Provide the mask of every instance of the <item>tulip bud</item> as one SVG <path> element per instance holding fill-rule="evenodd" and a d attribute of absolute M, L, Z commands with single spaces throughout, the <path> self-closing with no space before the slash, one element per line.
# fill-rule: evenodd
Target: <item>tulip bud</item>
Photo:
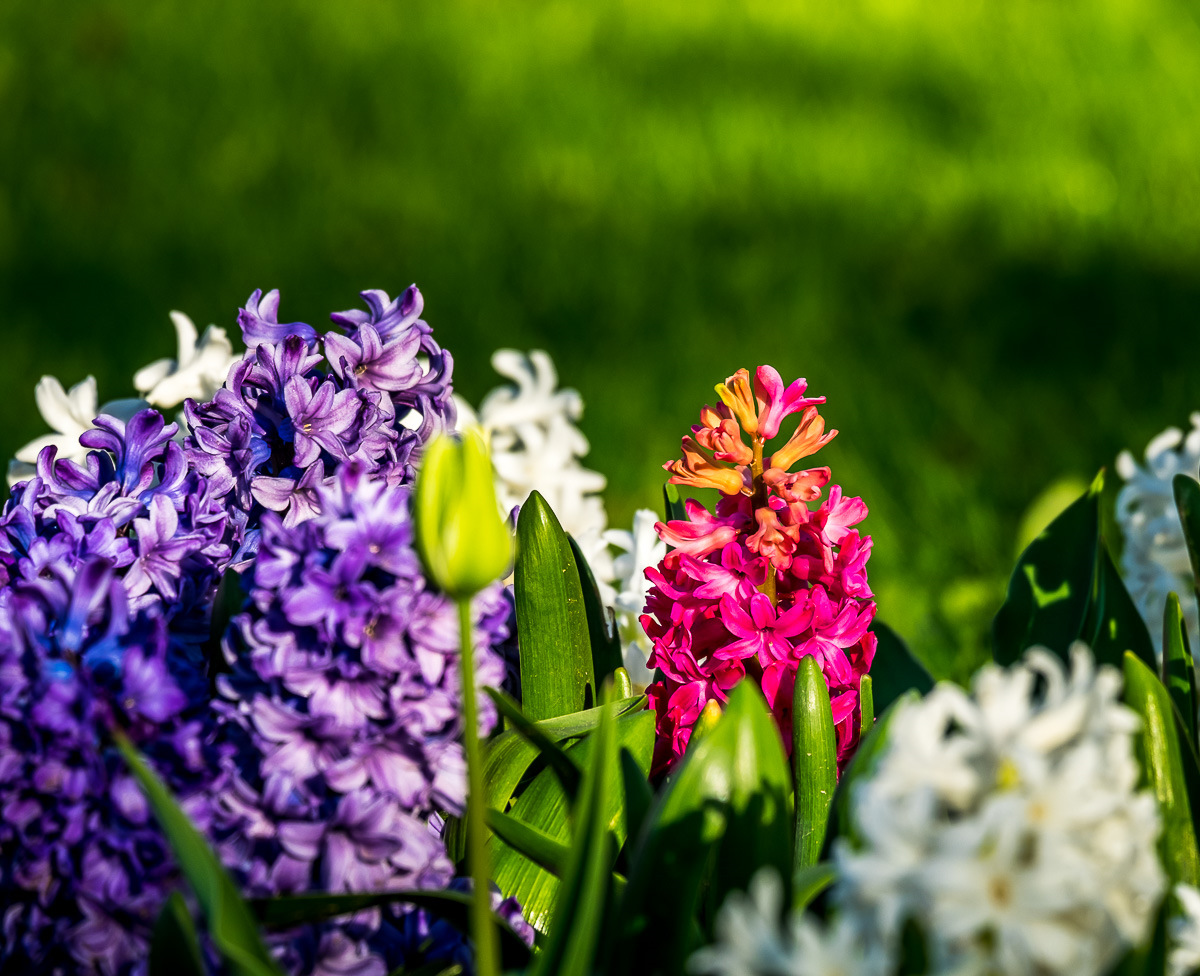
<path fill-rule="evenodd" d="M 495 492 L 491 460 L 485 439 L 477 427 L 464 433 L 460 439 L 442 434 L 431 441 L 426 448 L 416 482 L 414 506 L 417 549 L 428 574 L 444 593 L 455 599 L 468 598 L 507 573 L 513 556 L 513 542 L 509 528 L 501 516 Z"/>

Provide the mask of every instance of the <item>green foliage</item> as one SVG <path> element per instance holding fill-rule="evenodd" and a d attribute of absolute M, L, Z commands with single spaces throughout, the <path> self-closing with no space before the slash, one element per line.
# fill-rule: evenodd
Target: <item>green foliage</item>
<path fill-rule="evenodd" d="M 568 536 L 576 571 L 580 579 L 592 656 L 593 674 L 597 683 L 602 686 L 605 679 L 622 667 L 622 648 L 613 612 L 602 603 L 598 586 L 589 563 L 573 537 Z"/>
<path fill-rule="evenodd" d="M 118 749 L 142 789 L 203 912 L 213 944 L 235 976 L 279 976 L 280 972 L 261 937 L 254 917 L 216 855 L 190 821 L 162 781 L 125 737 L 118 733 L 115 738 Z M 163 926 L 173 926 L 179 934 L 182 923 L 176 915 Z"/>
<path fill-rule="evenodd" d="M 1010 580 L 1007 598 L 995 617 L 993 633 L 995 661 L 1006 666 L 1018 660 L 1030 646 L 1042 645 L 1067 660 L 1070 645 L 1078 639 L 1090 645 L 1098 661 L 1119 666 L 1125 651 L 1132 651 L 1151 668 L 1155 666 L 1155 654 L 1149 633 L 1119 575 L 1101 535 L 1100 502 L 1105 478 L 1101 471 L 1087 492 L 1058 516 L 1022 553 Z"/>
<path fill-rule="evenodd" d="M 921 694 L 927 693 L 933 686 L 933 679 L 922 663 L 913 655 L 908 646 L 893 629 L 877 619 L 871 623 L 871 631 L 876 635 L 878 643 L 870 674 L 872 693 L 872 713 L 881 713 L 909 689 L 914 689 Z"/>
<path fill-rule="evenodd" d="M 149 976 L 204 976 L 205 968 L 202 954 L 192 916 L 182 896 L 177 892 L 172 892 L 164 904 L 156 921 L 152 935 L 148 963 Z"/>
<path fill-rule="evenodd" d="M 567 715 L 595 704 L 597 700 L 589 626 L 583 591 L 572 548 L 555 514 L 540 494 L 534 490 L 522 506 L 517 522 L 517 552 L 514 581 L 518 633 L 521 650 L 520 663 L 523 712 L 532 721 Z"/>
<path fill-rule="evenodd" d="M 628 884 L 618 914 L 612 973 L 680 974 L 690 952 L 696 948 L 729 890 L 744 889 L 755 872 L 763 866 L 773 866 L 783 878 L 791 875 L 791 775 L 774 719 L 753 682 L 743 681 L 732 690 L 726 708 L 713 729 L 693 745 L 660 793 L 631 851 Z"/>
<path fill-rule="evenodd" d="M 550 936 L 531 969 L 531 976 L 587 976 L 594 971 L 594 958 L 605 913 L 616 847 L 611 836 L 608 812 L 613 805 L 610 796 L 611 782 L 608 772 L 616 763 L 614 728 L 610 717 L 604 713 L 594 737 L 595 751 L 574 809 L 573 822 L 575 841 L 568 866 L 558 893 Z"/>
<path fill-rule="evenodd" d="M 997 662 L 1005 666 L 1016 662 L 1028 647 L 1041 644 L 1065 658 L 1070 644 L 1084 636 L 1099 543 L 1099 499 L 1103 483 L 1101 475 L 1090 489 L 1052 522 L 1023 552 L 1011 577 L 1006 601 L 996 616 L 993 629 L 994 655 Z"/>
<path fill-rule="evenodd" d="M 1200 483 L 1184 474 L 1177 474 L 1173 480 L 1173 490 L 1177 508 L 1183 529 L 1192 570 L 1198 593 L 1200 593 Z"/>
<path fill-rule="evenodd" d="M 793 724 L 793 745 L 792 758 L 795 787 L 794 867 L 797 872 L 816 864 L 822 851 L 830 809 L 837 782 L 837 747 L 828 689 L 818 661 L 812 654 L 801 659 L 794 687 L 792 720 Z"/>
<path fill-rule="evenodd" d="M 554 909 L 561 897 L 561 885 L 556 875 L 561 873 L 545 863 L 549 848 L 526 848 L 510 830 L 508 836 L 501 834 L 502 844 L 492 843 L 493 879 L 507 895 L 517 898 L 527 921 L 542 933 L 548 932 Z M 579 795 L 564 790 L 561 780 L 552 768 L 541 771 L 513 803 L 510 812 L 513 821 L 532 829 L 552 843 L 564 846 L 569 845 L 573 833 L 567 820 L 572 801 L 578 801 Z M 653 745 L 654 715 L 647 711 L 638 711 L 614 720 L 614 734 L 617 747 L 633 758 L 644 782 L 649 769 Z M 617 752 L 608 757 L 608 766 L 598 772 L 604 782 L 605 805 L 602 810 L 606 828 L 615 838 L 617 850 L 623 845 L 627 835 L 623 784 L 626 777 Z M 595 764 L 594 734 L 567 748 L 566 757 L 575 767 L 588 771 Z M 526 837 L 525 841 L 535 841 L 537 837 Z"/>
<path fill-rule="evenodd" d="M 1197 847 L 1195 817 L 1200 809 L 1193 811 L 1189 794 L 1188 773 L 1195 779 L 1197 774 L 1195 753 L 1179 735 L 1175 710 L 1169 692 L 1148 667 L 1129 651 L 1124 656 L 1125 701 L 1142 719 L 1142 727 L 1137 739 L 1138 752 L 1148 785 L 1157 797 L 1163 826 L 1159 847 L 1167 873 L 1173 883 L 1184 883 L 1194 886 L 1200 883 L 1200 851 Z M 1185 773 L 1185 764 L 1191 763 L 1192 769 Z"/>
<path fill-rule="evenodd" d="M 1172 592 L 1168 597 L 1164 618 L 1163 661 L 1162 679 L 1182 720 L 1186 739 L 1194 750 L 1197 746 L 1197 703 L 1195 663 L 1190 649 L 1186 623 L 1178 596 Z"/>

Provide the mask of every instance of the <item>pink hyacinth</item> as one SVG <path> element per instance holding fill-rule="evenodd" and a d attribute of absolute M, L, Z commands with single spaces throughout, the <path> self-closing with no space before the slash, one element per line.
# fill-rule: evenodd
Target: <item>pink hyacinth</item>
<path fill-rule="evenodd" d="M 799 661 L 814 654 L 828 683 L 841 770 L 856 748 L 861 717 L 858 686 L 872 664 L 877 642 L 869 627 L 876 610 L 865 569 L 873 542 L 853 528 L 868 515 L 862 499 L 845 497 L 836 484 L 814 510 L 831 475 L 828 467 L 790 472 L 796 462 L 814 453 L 838 432 L 826 432 L 817 408 L 825 398 L 805 398 L 806 380 L 800 379 L 786 387 L 773 367 L 760 366 L 753 380 L 744 368 L 716 388 L 722 403 L 702 410 L 701 421 L 683 441 L 683 459 L 665 464 L 674 485 L 717 489 L 722 495 L 713 513 L 692 499 L 684 504 L 688 518 L 655 526 L 670 550 L 657 567 L 646 570 L 652 585 L 641 621 L 655 648 L 648 663 L 662 674 L 647 692 L 657 715 L 656 772 L 668 771 L 685 751 L 696 722 L 709 701 L 726 702 L 730 688 L 747 676 L 759 684 L 778 722 L 787 751 L 791 751 L 793 689 Z M 799 424 L 784 445 L 768 456 L 763 451 L 788 415 L 801 413 Z"/>

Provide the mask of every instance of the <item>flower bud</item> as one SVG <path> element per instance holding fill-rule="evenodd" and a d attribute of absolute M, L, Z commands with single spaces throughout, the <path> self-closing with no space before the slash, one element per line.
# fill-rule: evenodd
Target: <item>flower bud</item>
<path fill-rule="evenodd" d="M 456 599 L 468 598 L 504 575 L 511 565 L 513 550 L 512 533 L 499 512 L 489 451 L 482 433 L 475 427 L 463 434 L 461 439 L 440 434 L 428 444 L 417 476 L 414 506 L 417 548 L 429 577 L 448 595 Z"/>

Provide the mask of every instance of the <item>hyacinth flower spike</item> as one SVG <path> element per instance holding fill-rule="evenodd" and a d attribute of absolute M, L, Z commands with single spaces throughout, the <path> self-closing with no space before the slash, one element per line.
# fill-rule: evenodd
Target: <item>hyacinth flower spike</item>
<path fill-rule="evenodd" d="M 868 629 L 876 609 L 865 575 L 872 540 L 853 529 L 868 513 L 861 499 L 845 497 L 827 467 L 790 470 L 828 443 L 838 431 L 828 430 L 817 408 L 826 398 L 806 396 L 807 384 L 803 378 L 786 385 L 774 367 L 760 366 L 753 375 L 741 368 L 716 389 L 720 403 L 702 409 L 699 422 L 682 441 L 682 458 L 664 464 L 676 486 L 716 489 L 722 496 L 712 512 L 693 499 L 685 502 L 686 519 L 655 525 L 669 552 L 646 576 L 651 583 L 642 623 L 655 648 L 649 662 L 662 676 L 647 692 L 658 716 L 655 770 L 668 771 L 682 755 L 703 709 L 723 704 L 732 685 L 743 675 L 759 683 L 776 717 L 787 748 L 791 747 L 792 688 L 801 658 L 815 655 L 829 688 L 837 734 L 839 766 L 844 767 L 858 742 L 859 682 L 873 661 L 876 640 Z M 787 418 L 799 413 L 799 421 L 780 448 L 768 450 Z"/>

